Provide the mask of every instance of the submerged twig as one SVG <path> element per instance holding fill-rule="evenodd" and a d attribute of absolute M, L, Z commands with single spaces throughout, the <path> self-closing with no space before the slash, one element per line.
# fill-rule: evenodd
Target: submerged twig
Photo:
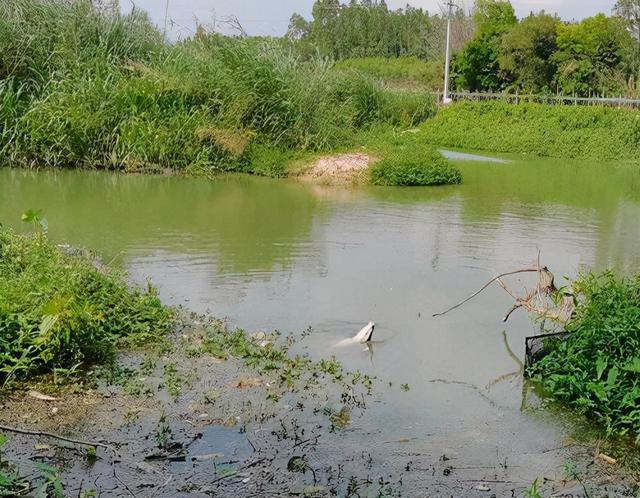
<path fill-rule="evenodd" d="M 70 438 L 47 432 L 30 430 L 11 427 L 3 425 L 0 425 L 0 431 L 3 431 L 27 435 L 47 437 L 64 441 L 76 444 L 87 446 L 100 447 L 108 449 L 110 446 L 102 443 L 89 441 L 79 440 Z"/>

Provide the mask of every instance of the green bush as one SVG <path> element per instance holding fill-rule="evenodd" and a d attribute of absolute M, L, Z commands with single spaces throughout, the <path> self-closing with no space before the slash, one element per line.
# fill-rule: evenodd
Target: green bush
<path fill-rule="evenodd" d="M 167 330 L 173 313 L 162 305 L 152 288 L 142 291 L 130 290 L 120 274 L 102 266 L 86 254 L 71 255 L 60 250 L 42 234 L 22 236 L 0 227 L 0 383 L 13 379 L 48 372 L 55 368 L 70 368 L 78 364 L 86 365 L 107 360 L 114 356 L 116 344 L 120 341 L 142 341 L 157 338 Z"/>
<path fill-rule="evenodd" d="M 576 316 L 567 324 L 567 331 L 573 333 L 566 341 L 560 342 L 552 352 L 532 367 L 529 373 L 543 385 L 554 396 L 602 423 L 609 433 L 629 433 L 640 440 L 640 276 L 617 280 L 611 272 L 598 276 L 590 274 L 582 276 L 573 285 L 573 291 L 579 299 Z"/>
<path fill-rule="evenodd" d="M 637 159 L 640 155 L 640 112 L 629 109 L 620 109 L 602 106 L 566 106 L 523 103 L 516 105 L 503 102 L 474 102 L 466 101 L 456 103 L 442 109 L 435 118 L 424 125 L 425 140 L 443 146 L 517 153 L 528 153 L 543 156 L 589 158 L 605 160 L 620 159 Z"/>
<path fill-rule="evenodd" d="M 370 168 L 371 182 L 376 185 L 393 186 L 420 186 L 454 184 L 461 183 L 461 174 L 458 169 L 451 165 L 438 151 L 427 146 L 415 147 L 404 147 L 400 146 L 390 151 Z"/>

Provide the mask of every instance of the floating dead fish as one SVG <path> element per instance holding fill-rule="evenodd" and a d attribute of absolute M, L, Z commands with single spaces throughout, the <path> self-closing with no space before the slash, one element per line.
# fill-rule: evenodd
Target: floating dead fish
<path fill-rule="evenodd" d="M 375 326 L 374 322 L 369 322 L 366 326 L 361 329 L 355 336 L 349 339 L 345 339 L 337 343 L 336 346 L 344 346 L 352 344 L 363 344 L 371 341 L 373 334 Z"/>

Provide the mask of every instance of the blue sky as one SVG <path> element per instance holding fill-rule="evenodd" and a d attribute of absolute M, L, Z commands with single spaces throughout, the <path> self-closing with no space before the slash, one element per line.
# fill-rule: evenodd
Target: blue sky
<path fill-rule="evenodd" d="M 168 28 L 172 39 L 187 36 L 192 33 L 197 21 L 210 26 L 216 25 L 219 30 L 224 29 L 220 21 L 229 16 L 235 15 L 249 34 L 256 35 L 281 35 L 286 31 L 291 13 L 297 12 L 309 18 L 314 0 L 168 0 Z M 610 13 L 616 0 L 511 0 L 519 18 L 533 11 L 544 10 L 551 13 L 557 13 L 565 20 L 580 19 L 601 12 Z M 162 27 L 164 22 L 166 0 L 133 0 L 134 5 L 149 12 L 152 19 Z M 443 1 L 433 0 L 409 0 L 410 5 L 421 7 L 433 12 L 439 12 Z M 388 5 L 392 8 L 404 7 L 408 0 L 387 0 Z M 122 10 L 129 10 L 132 0 L 121 0 Z M 458 0 L 459 5 L 472 6 L 473 0 Z"/>

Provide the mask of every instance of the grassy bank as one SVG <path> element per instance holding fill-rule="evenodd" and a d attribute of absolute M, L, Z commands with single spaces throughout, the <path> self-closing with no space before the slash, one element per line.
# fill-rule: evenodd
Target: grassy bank
<path fill-rule="evenodd" d="M 141 291 L 130 289 L 120 274 L 97 264 L 96 260 L 86 253 L 68 254 L 51 243 L 42 232 L 29 236 L 17 235 L 12 230 L 0 228 L 0 386 L 12 380 L 27 378 L 33 375 L 78 368 L 112 359 L 119 343 L 141 343 L 160 338 L 168 327 L 173 313 L 160 303 L 152 288 Z"/>
<path fill-rule="evenodd" d="M 425 140 L 443 146 L 503 152 L 522 153 L 553 157 L 588 158 L 605 160 L 622 159 L 638 159 L 640 152 L 640 113 L 634 110 L 595 106 L 554 106 L 528 103 L 516 105 L 499 102 L 467 102 L 454 104 L 442 109 L 435 118 L 424 125 Z"/>
<path fill-rule="evenodd" d="M 640 442 L 640 336 L 640 276 L 617 279 L 611 272 L 598 276 L 586 275 L 577 280 L 572 287 L 579 301 L 576 317 L 568 323 L 567 330 L 573 333 L 566 341 L 559 343 L 551 353 L 533 366 L 530 372 L 551 394 L 601 423 L 610 434 L 630 434 Z"/>
<path fill-rule="evenodd" d="M 435 99 L 425 94 L 385 90 L 374 77 L 353 69 L 334 70 L 330 62 L 317 58 L 303 61 L 281 43 L 250 39 L 235 39 L 201 33 L 181 43 L 169 45 L 155 26 L 140 11 L 124 16 L 117 12 L 97 12 L 88 0 L 70 3 L 53 0 L 7 0 L 0 7 L 0 162 L 7 165 L 73 167 L 135 171 L 162 171 L 168 169 L 190 173 L 240 171 L 275 176 L 285 174 L 277 163 L 299 152 L 320 152 L 356 144 L 356 134 L 375 125 L 406 128 L 424 121 L 435 113 Z"/>

